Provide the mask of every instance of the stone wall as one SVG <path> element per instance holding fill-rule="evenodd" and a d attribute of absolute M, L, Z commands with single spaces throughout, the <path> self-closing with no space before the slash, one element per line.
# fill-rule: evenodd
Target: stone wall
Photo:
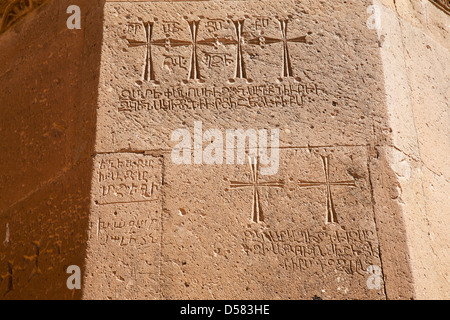
<path fill-rule="evenodd" d="M 449 219 L 450 206 L 448 202 L 450 169 L 446 156 L 450 151 L 450 71 L 448 62 L 450 58 L 450 8 L 447 1 L 433 1 L 444 5 L 436 6 L 429 1 L 378 1 L 374 3 L 381 6 L 381 28 L 379 34 L 386 86 L 388 113 L 392 130 L 392 145 L 386 147 L 387 160 L 398 180 L 398 192 L 396 200 L 400 205 L 404 217 L 416 298 L 425 299 L 449 297 L 450 290 Z"/>
<path fill-rule="evenodd" d="M 0 247 L 0 298 L 10 299 L 25 298 L 65 298 L 80 297 L 82 293 L 66 290 L 66 267 L 75 264 L 82 266 L 85 258 L 86 232 L 88 221 L 93 148 L 95 139 L 96 107 L 101 37 L 102 3 L 97 1 L 64 1 L 56 0 L 36 7 L 7 28 L 0 36 L 0 144 L 2 151 L 0 158 L 0 231 L 2 235 Z M 66 26 L 66 9 L 69 4 L 76 3 L 85 8 L 83 18 L 85 28 L 81 31 L 68 30 Z M 28 6 L 23 6 L 10 9 L 20 15 L 20 9 L 29 10 Z"/>
<path fill-rule="evenodd" d="M 445 157 L 449 152 L 449 20 L 446 1 L 414 1 L 368 0 L 350 4 L 345 1 L 170 1 L 1 1 L 0 62 L 0 145 L 4 151 L 0 156 L 0 236 L 6 235 L 0 244 L 0 298 L 129 299 L 313 299 L 420 299 L 447 298 L 450 292 L 449 277 L 449 167 Z M 193 153 L 190 164 L 175 164 L 172 156 L 176 143 L 170 137 L 176 129 L 191 133 L 196 148 L 199 124 L 203 148 L 212 142 L 202 139 L 205 131 L 225 139 L 227 130 L 240 129 L 279 134 L 277 171 L 265 176 L 259 161 L 227 164 L 226 159 L 208 165 Z M 70 291 L 66 286 L 66 267 L 77 264 L 83 270 L 83 289 Z M 66 8 L 72 4 L 81 6 L 82 30 L 68 30 Z M 382 285 L 374 289 L 367 285 L 369 266 L 381 268 Z M 373 12 L 379 29 L 367 22 Z M 251 154 L 251 148 L 233 151 Z"/>

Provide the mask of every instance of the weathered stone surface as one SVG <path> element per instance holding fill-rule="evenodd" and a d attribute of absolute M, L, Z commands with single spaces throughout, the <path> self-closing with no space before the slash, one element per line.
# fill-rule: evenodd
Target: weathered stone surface
<path fill-rule="evenodd" d="M 107 3 L 105 7 L 105 28 L 100 86 L 99 132 L 96 147 L 98 151 L 171 149 L 170 133 L 178 128 L 193 127 L 193 120 L 201 120 L 205 128 L 241 128 L 246 129 L 281 128 L 281 146 L 332 145 L 367 145 L 372 139 L 374 125 L 381 130 L 377 121 L 383 103 L 382 78 L 376 33 L 367 30 L 365 11 L 367 3 L 363 2 L 350 6 L 338 2 L 307 4 L 296 1 L 208 1 L 204 2 L 119 2 Z M 356 18 L 349 21 L 342 21 L 347 14 Z"/>
<path fill-rule="evenodd" d="M 72 1 L 50 1 L 22 18 L 0 35 L 0 170 L 0 299 L 69 299 L 82 297 L 82 292 L 67 289 L 66 282 L 68 275 L 65 269 L 72 264 L 83 268 L 86 253 L 92 171 L 92 156 L 95 138 L 97 94 L 102 28 L 102 7 L 100 1 L 77 1 L 78 5 L 89 9 L 90 15 L 84 15 L 85 27 L 82 31 L 68 30 L 66 24 L 66 9 Z"/>
<path fill-rule="evenodd" d="M 0 33 L 4 32 L 30 13 L 34 11 L 48 0 L 13 0 L 7 1 L 5 0 L 0 3 Z"/>
<path fill-rule="evenodd" d="M 433 3 L 439 8 L 445 12 L 449 14 L 450 14 L 450 2 L 447 0 L 429 0 Z"/>
<path fill-rule="evenodd" d="M 92 193 L 93 197 L 89 229 L 89 246 L 87 252 L 89 258 L 86 270 L 85 284 L 87 289 L 84 297 L 98 299 L 130 299 L 157 298 L 159 293 L 160 273 L 162 210 L 163 200 L 161 192 L 162 182 L 162 159 L 149 156 L 125 154 L 114 155 L 98 155 L 94 160 L 94 169 Z"/>
<path fill-rule="evenodd" d="M 449 131 L 450 125 L 449 108 L 450 86 L 450 75 L 448 63 L 450 56 L 449 51 L 450 47 L 449 16 L 428 1 L 410 2 L 394 2 L 386 0 L 379 3 L 382 22 L 379 37 L 384 40 L 380 50 L 384 68 L 387 102 L 390 125 L 393 131 L 392 138 L 392 146 L 386 149 L 388 166 L 393 170 L 397 182 L 395 199 L 403 217 L 410 255 L 410 261 L 416 299 L 437 299 L 449 296 L 450 291 L 449 224 L 449 213 L 448 194 L 450 189 L 448 161 L 443 160 L 450 151 Z"/>
<path fill-rule="evenodd" d="M 165 298 L 174 299 L 232 299 L 237 296 L 244 299 L 311 299 L 316 295 L 325 299 L 384 298 L 384 290 L 369 290 L 366 286 L 368 265 L 380 265 L 377 235 L 374 219 L 367 163 L 367 149 L 363 147 L 342 147 L 338 148 L 289 149 L 281 152 L 279 174 L 269 177 L 261 176 L 257 166 L 223 166 L 217 165 L 206 167 L 185 165 L 180 167 L 172 164 L 167 165 L 166 192 L 166 209 L 163 222 L 164 228 L 162 243 L 163 262 L 162 267 L 162 290 Z"/>
<path fill-rule="evenodd" d="M 384 142 L 382 71 L 376 32 L 367 30 L 364 13 L 365 3 L 349 7 L 341 3 L 307 5 L 288 0 L 279 2 L 255 1 L 231 2 L 227 1 L 159 3 L 107 3 L 105 7 L 105 26 L 100 85 L 97 152 L 106 154 L 114 164 L 161 155 L 164 181 L 156 184 L 164 199 L 154 204 L 136 204 L 151 187 L 136 182 L 136 191 L 132 196 L 133 188 L 126 183 L 125 172 L 94 171 L 93 190 L 94 204 L 90 225 L 97 225 L 97 232 L 106 225 L 119 224 L 125 218 L 114 218 L 115 214 L 138 216 L 154 221 L 146 230 L 160 237 L 150 251 L 151 268 L 145 265 L 135 242 L 132 251 L 91 237 L 87 258 L 88 289 L 84 297 L 130 298 L 134 297 L 192 299 L 216 298 L 307 299 L 317 296 L 325 298 L 385 298 L 384 286 L 372 291 L 367 286 L 367 267 L 381 265 L 370 182 L 369 163 L 370 145 Z M 225 152 L 217 165 L 208 165 L 193 156 L 186 165 L 174 164 L 171 150 L 179 142 L 171 140 L 172 131 L 185 128 L 195 138 L 198 122 L 202 131 L 214 129 L 222 133 L 224 143 L 228 130 L 280 129 L 279 165 L 271 176 L 262 175 L 258 163 L 229 164 Z M 102 180 L 110 176 L 122 181 L 106 191 Z M 145 279 L 160 285 L 149 287 L 138 279 L 141 268 L 147 268 Z M 344 24 L 342 19 L 349 11 L 360 18 Z M 129 258 L 141 256 L 136 266 Z M 130 289 L 133 294 L 120 290 L 121 286 Z M 124 236 L 111 233 L 113 237 L 123 240 Z M 322 50 L 331 46 L 336 50 Z M 96 166 L 103 166 L 99 158 Z"/>

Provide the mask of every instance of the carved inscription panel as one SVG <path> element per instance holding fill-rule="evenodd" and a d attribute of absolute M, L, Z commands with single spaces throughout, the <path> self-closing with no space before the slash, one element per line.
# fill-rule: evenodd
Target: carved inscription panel
<path fill-rule="evenodd" d="M 377 33 L 368 30 L 364 23 L 339 23 L 340 16 L 352 14 L 347 7 L 335 2 L 319 2 L 305 3 L 293 0 L 263 1 L 231 1 L 107 3 L 105 7 L 105 27 L 101 66 L 99 122 L 104 126 L 99 132 L 97 149 L 102 152 L 123 150 L 130 147 L 136 150 L 148 150 L 174 147 L 169 136 L 174 130 L 192 125 L 192 120 L 201 120 L 206 128 L 255 128 L 279 127 L 285 131 L 280 137 L 282 145 L 299 145 L 348 144 L 348 130 L 351 130 L 352 142 L 356 144 L 366 144 L 372 119 L 367 115 L 378 110 L 377 105 L 383 101 L 379 88 L 382 78 L 381 69 L 376 68 Z M 367 11 L 364 3 L 358 3 L 350 9 L 356 14 Z M 332 142 L 326 131 L 335 131 Z"/>
<path fill-rule="evenodd" d="M 309 299 L 316 295 L 325 299 L 384 298 L 383 289 L 371 290 L 367 287 L 368 267 L 373 265 L 381 267 L 378 240 L 373 211 L 369 175 L 367 169 L 368 147 L 349 147 L 317 148 L 297 148 L 280 150 L 280 165 L 278 174 L 268 177 L 259 175 L 261 167 L 253 163 L 242 166 L 168 166 L 167 185 L 167 211 L 164 218 L 163 250 L 166 262 L 162 265 L 162 281 L 166 297 L 176 298 L 189 297 L 232 298 L 236 290 L 242 298 L 271 299 L 275 298 L 298 299 Z"/>
<path fill-rule="evenodd" d="M 162 199 L 161 193 L 162 183 L 162 162 L 160 158 L 135 154 L 116 154 L 98 155 L 93 162 L 95 167 L 92 186 L 93 197 L 89 225 L 89 243 L 87 253 L 87 261 L 86 284 L 93 290 L 86 290 L 85 298 L 122 299 L 138 299 L 142 298 L 155 299 L 159 297 L 159 277 L 160 259 Z"/>

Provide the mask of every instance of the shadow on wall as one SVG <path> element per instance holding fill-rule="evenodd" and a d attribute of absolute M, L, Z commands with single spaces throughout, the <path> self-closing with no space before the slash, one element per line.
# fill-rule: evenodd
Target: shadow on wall
<path fill-rule="evenodd" d="M 89 216 L 92 158 L 94 151 L 97 101 L 102 37 L 103 9 L 105 0 L 51 0 L 34 8 L 24 7 L 30 15 L 20 17 L 16 23 L 10 24 L 0 38 L 0 147 L 3 151 L 0 155 L 0 299 L 79 299 L 83 296 L 81 290 L 68 290 L 66 283 L 69 276 L 66 272 L 68 265 L 84 266 Z M 66 13 L 68 5 L 78 5 L 81 9 L 81 30 L 68 30 L 66 21 L 70 15 Z M 28 1 L 35 4 L 42 1 Z"/>

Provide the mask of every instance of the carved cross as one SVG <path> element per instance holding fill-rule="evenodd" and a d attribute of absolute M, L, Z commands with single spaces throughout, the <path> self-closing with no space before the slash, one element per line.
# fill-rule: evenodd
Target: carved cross
<path fill-rule="evenodd" d="M 341 181 L 330 181 L 329 164 L 329 156 L 321 156 L 323 164 L 324 171 L 325 177 L 325 182 L 317 182 L 300 180 L 299 183 L 300 188 L 322 187 L 325 186 L 327 194 L 327 202 L 326 223 L 338 223 L 337 215 L 334 204 L 332 193 L 332 187 L 337 186 L 352 187 L 356 187 L 355 180 Z"/>
<path fill-rule="evenodd" d="M 201 78 L 198 54 L 198 45 L 205 45 L 218 48 L 219 43 L 226 46 L 231 45 L 236 45 L 236 60 L 235 79 L 247 79 L 243 50 L 244 38 L 244 26 L 245 20 L 236 20 L 232 21 L 235 28 L 236 39 L 222 38 L 218 37 L 198 40 L 200 20 L 195 21 L 187 21 L 190 29 L 191 40 L 181 40 L 169 38 L 153 40 L 152 35 L 154 24 L 153 22 L 143 22 L 146 37 L 146 41 L 133 40 L 127 39 L 128 47 L 146 47 L 145 65 L 143 78 L 147 81 L 151 81 L 155 80 L 155 76 L 152 55 L 152 46 L 164 47 L 168 50 L 173 47 L 186 46 L 191 46 L 191 52 L 190 67 L 188 77 L 189 80 L 200 80 Z M 280 38 L 261 37 L 249 40 L 247 44 L 254 45 L 259 45 L 262 47 L 277 43 L 283 43 L 283 60 L 282 77 L 294 77 L 291 59 L 289 52 L 289 43 L 307 43 L 306 36 L 292 38 L 288 38 L 288 19 L 283 20 L 279 19 L 282 37 Z"/>
<path fill-rule="evenodd" d="M 199 80 L 200 78 L 200 70 L 198 61 L 197 46 L 197 38 L 200 21 L 191 21 L 189 23 L 191 35 L 191 43 L 192 47 L 191 58 L 191 63 L 189 75 L 189 79 L 194 80 Z"/>
<path fill-rule="evenodd" d="M 257 158 L 249 158 L 249 162 L 251 171 L 251 181 L 244 182 L 236 181 L 230 181 L 230 189 L 253 188 L 252 216 L 252 218 L 255 223 L 264 222 L 264 218 L 263 211 L 261 206 L 260 199 L 259 189 L 263 187 L 272 188 L 280 188 L 284 187 L 284 180 L 271 181 L 267 182 L 259 181 L 259 162 Z"/>
<path fill-rule="evenodd" d="M 36 242 L 36 241 L 32 243 L 32 244 L 34 248 L 35 254 L 31 256 L 24 256 L 25 259 L 29 261 L 33 264 L 33 269 L 29 277 L 29 279 L 30 279 L 36 275 L 37 275 L 41 274 L 41 270 L 39 268 L 40 247 L 38 242 Z"/>
<path fill-rule="evenodd" d="M 190 27 L 191 41 L 176 40 L 170 39 L 168 45 L 173 47 L 178 46 L 191 46 L 191 60 L 189 74 L 189 80 L 201 80 L 201 75 L 198 56 L 198 45 L 205 45 L 215 47 L 217 47 L 219 43 L 229 44 L 226 39 L 210 38 L 201 40 L 198 40 L 198 34 L 200 23 L 200 21 L 188 21 L 189 27 Z"/>
<path fill-rule="evenodd" d="M 155 76 L 153 67 L 152 52 L 152 44 L 154 44 L 152 41 L 153 22 L 144 22 L 144 28 L 146 35 L 146 41 L 142 41 L 132 40 L 127 39 L 128 43 L 128 47 L 140 47 L 145 46 L 146 48 L 145 66 L 144 71 L 144 77 L 143 75 L 144 80 L 149 81 L 155 80 Z"/>

